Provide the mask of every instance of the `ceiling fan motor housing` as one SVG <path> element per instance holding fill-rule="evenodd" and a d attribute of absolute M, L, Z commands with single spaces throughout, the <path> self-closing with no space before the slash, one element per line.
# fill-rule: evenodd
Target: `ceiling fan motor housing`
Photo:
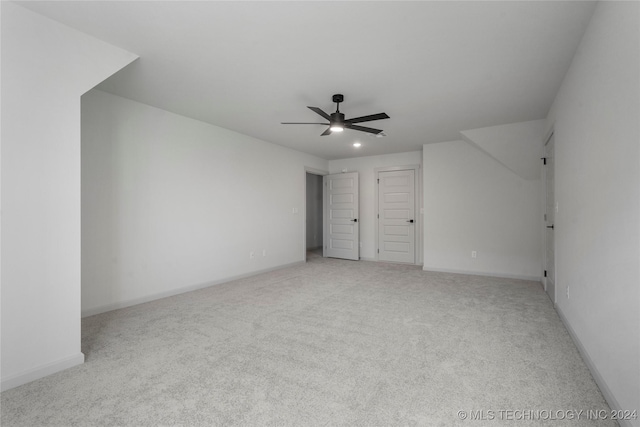
<path fill-rule="evenodd" d="M 340 124 L 340 125 L 344 125 L 345 116 L 344 114 L 339 112 L 336 112 L 331 114 L 331 125 Z"/>

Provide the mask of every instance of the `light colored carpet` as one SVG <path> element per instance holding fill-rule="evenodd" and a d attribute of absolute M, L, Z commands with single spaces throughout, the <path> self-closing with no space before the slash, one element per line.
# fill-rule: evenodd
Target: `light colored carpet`
<path fill-rule="evenodd" d="M 567 416 L 556 411 L 609 410 L 602 396 L 539 283 L 516 280 L 426 272 L 415 266 L 324 259 L 312 253 L 306 264 L 83 319 L 82 347 L 87 363 L 2 393 L 1 426 L 176 426 L 257 425 L 308 426 L 324 425 L 373 426 L 402 425 L 439 426 L 528 425 L 616 425 L 610 421 L 557 419 Z M 486 421 L 459 418 L 458 411 L 472 412 Z"/>

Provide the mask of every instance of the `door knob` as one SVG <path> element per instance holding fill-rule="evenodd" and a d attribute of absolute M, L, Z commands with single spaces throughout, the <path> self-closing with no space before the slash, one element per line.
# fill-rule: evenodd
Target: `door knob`
<path fill-rule="evenodd" d="M 351 219 L 350 221 L 354 222 L 358 222 L 358 220 L 356 219 Z"/>
<path fill-rule="evenodd" d="M 546 228 L 553 229 L 554 229 L 554 225 L 553 224 L 551 225 L 546 227 Z"/>
<path fill-rule="evenodd" d="M 408 220 L 405 222 L 414 223 L 414 220 L 412 219 Z"/>

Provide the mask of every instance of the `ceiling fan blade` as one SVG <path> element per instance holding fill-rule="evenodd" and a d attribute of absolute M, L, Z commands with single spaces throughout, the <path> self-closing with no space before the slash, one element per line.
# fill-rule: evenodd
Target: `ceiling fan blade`
<path fill-rule="evenodd" d="M 349 119 L 345 120 L 345 123 L 357 123 L 362 122 L 371 121 L 391 118 L 385 113 L 380 113 L 376 114 Z"/>
<path fill-rule="evenodd" d="M 281 124 L 312 124 L 325 125 L 329 125 L 329 123 L 321 123 L 299 122 L 281 122 Z"/>
<path fill-rule="evenodd" d="M 324 130 L 326 131 L 322 133 L 321 136 L 326 136 L 331 134 L 332 132 L 330 128 L 327 128 L 327 130 Z"/>
<path fill-rule="evenodd" d="M 318 107 L 314 107 L 308 106 L 309 109 L 315 112 L 327 120 L 331 121 L 331 116 L 319 108 Z"/>
<path fill-rule="evenodd" d="M 365 132 L 376 134 L 378 134 L 382 132 L 382 130 L 367 127 L 355 125 L 352 125 L 348 123 L 345 123 L 345 127 L 349 129 Z"/>

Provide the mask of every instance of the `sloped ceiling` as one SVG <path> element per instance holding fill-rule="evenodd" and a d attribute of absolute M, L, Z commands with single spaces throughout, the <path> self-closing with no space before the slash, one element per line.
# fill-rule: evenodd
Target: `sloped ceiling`
<path fill-rule="evenodd" d="M 18 4 L 141 56 L 139 60 L 98 86 L 102 90 L 327 159 L 420 150 L 422 144 L 458 139 L 461 131 L 545 118 L 595 7 L 593 2 L 570 1 L 456 2 L 211 2 L 101 1 L 67 2 L 19 2 Z M 280 125 L 282 121 L 316 122 L 319 117 L 305 107 L 313 105 L 333 113 L 332 94 L 345 94 L 341 110 L 348 118 L 386 111 L 392 119 L 362 124 L 383 129 L 387 137 L 379 138 L 353 131 L 321 137 L 325 127 L 318 125 Z M 355 141 L 363 142 L 359 150 L 350 146 Z"/>
<path fill-rule="evenodd" d="M 463 139 L 477 147 L 522 178 L 529 180 L 539 179 L 541 172 L 541 157 L 545 140 L 545 134 L 547 126 L 545 119 L 489 127 L 478 129 L 462 131 Z"/>

